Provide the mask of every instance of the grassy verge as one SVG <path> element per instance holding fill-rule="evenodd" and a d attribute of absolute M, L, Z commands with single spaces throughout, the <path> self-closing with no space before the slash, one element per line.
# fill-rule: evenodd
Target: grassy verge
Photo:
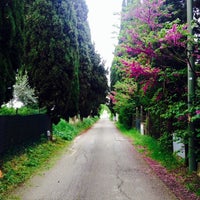
<path fill-rule="evenodd" d="M 170 152 L 168 152 L 164 149 L 162 147 L 157 140 L 147 135 L 141 135 L 137 130 L 133 129 L 128 130 L 123 127 L 124 126 L 118 123 L 117 126 L 123 134 L 124 134 L 132 139 L 134 144 L 139 152 L 145 152 L 147 155 L 148 156 L 162 164 L 162 165 L 168 169 L 173 169 L 178 167 L 183 164 L 183 162 Z"/>
<path fill-rule="evenodd" d="M 47 140 L 44 136 L 38 141 L 32 144 L 17 148 L 16 148 L 9 152 L 5 155 L 0 158 L 0 169 L 4 176 L 0 178 L 0 200 L 12 199 L 8 195 L 14 189 L 18 186 L 23 183 L 27 180 L 34 174 L 42 169 L 51 167 L 53 163 L 52 161 L 62 152 L 62 150 L 66 149 L 70 143 L 69 138 L 71 141 L 74 137 L 90 127 L 97 121 L 97 117 L 92 119 L 85 119 L 83 122 L 79 122 L 73 125 L 70 124 L 63 120 L 62 121 L 62 127 L 59 122 L 59 125 L 52 127 L 56 133 L 54 134 L 55 140 L 52 142 Z M 69 135 L 69 132 L 72 136 L 68 138 L 63 135 Z M 62 134 L 60 133 L 62 129 Z"/>
<path fill-rule="evenodd" d="M 117 126 L 120 131 L 125 135 L 132 139 L 134 145 L 139 152 L 143 153 L 147 156 L 158 162 L 168 170 L 172 174 L 176 177 L 177 177 L 177 180 L 189 190 L 192 192 L 196 193 L 196 195 L 200 197 L 200 177 L 198 177 L 195 173 L 191 174 L 188 173 L 188 169 L 187 168 L 184 164 L 183 160 L 179 158 L 175 155 L 170 152 L 168 152 L 164 149 L 163 149 L 158 140 L 146 135 L 141 135 L 137 130 L 133 129 L 128 130 L 122 125 L 118 123 L 117 122 Z"/>
<path fill-rule="evenodd" d="M 85 118 L 87 119 L 83 119 L 83 121 L 80 121 L 74 124 L 72 124 L 66 123 L 66 121 L 62 119 L 60 121 L 58 124 L 53 126 L 53 131 L 55 135 L 65 140 L 69 140 L 67 141 L 73 140 L 76 135 L 83 131 L 88 129 L 93 124 L 99 119 L 97 118 Z"/>

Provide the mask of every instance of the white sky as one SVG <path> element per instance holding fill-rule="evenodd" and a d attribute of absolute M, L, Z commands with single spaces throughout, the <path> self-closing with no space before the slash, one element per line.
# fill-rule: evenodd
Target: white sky
<path fill-rule="evenodd" d="M 122 11 L 121 10 L 122 0 L 86 0 L 86 4 L 87 4 L 89 10 L 88 17 L 89 24 L 91 32 L 92 40 L 95 44 L 95 48 L 97 51 L 106 62 L 105 68 L 109 67 L 110 68 L 113 57 L 114 47 L 117 43 L 117 34 L 113 34 L 112 32 L 118 32 L 117 28 L 113 27 L 113 25 L 119 25 L 119 17 L 118 15 L 114 15 L 114 13 Z"/>

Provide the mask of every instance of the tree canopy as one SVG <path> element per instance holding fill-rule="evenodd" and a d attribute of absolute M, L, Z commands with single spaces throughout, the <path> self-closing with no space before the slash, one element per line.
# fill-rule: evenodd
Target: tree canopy
<path fill-rule="evenodd" d="M 56 123 L 62 118 L 68 120 L 69 118 L 80 114 L 81 117 L 86 117 L 91 114 L 96 113 L 94 110 L 98 110 L 99 105 L 105 102 L 107 89 L 107 84 L 106 71 L 100 57 L 96 52 L 91 40 L 90 30 L 87 19 L 88 9 L 84 0 L 78 0 L 74 1 L 66 0 L 57 1 L 53 0 L 16 1 L 1 1 L 0 24 L 0 54 L 1 74 L 3 74 L 0 79 L 1 84 L 0 95 L 1 99 L 0 103 L 8 101 L 12 96 L 12 87 L 15 82 L 15 74 L 16 70 L 21 68 L 25 74 L 27 70 L 29 85 L 35 89 L 35 93 L 38 98 L 39 107 L 45 107 L 53 122 Z"/>
<path fill-rule="evenodd" d="M 112 108 L 119 114 L 120 121 L 126 126 L 130 128 L 133 124 L 137 127 L 138 121 L 145 123 L 149 134 L 159 139 L 166 148 L 172 149 L 172 136 L 174 133 L 182 139 L 187 146 L 189 134 L 187 130 L 188 113 L 193 113 L 193 120 L 197 122 L 198 120 L 199 101 L 199 84 L 195 85 L 196 91 L 195 106 L 190 110 L 188 110 L 187 101 L 187 65 L 190 64 L 190 57 L 193 56 L 195 60 L 195 71 L 197 83 L 199 82 L 198 74 L 199 68 L 199 5 L 195 0 L 194 9 L 194 35 L 190 35 L 187 30 L 186 17 L 186 8 L 185 1 L 149 0 L 135 0 L 131 1 L 124 1 L 121 16 L 121 26 L 118 46 L 115 48 L 115 55 L 111 71 L 111 86 L 113 90 L 110 96 Z M 188 42 L 194 46 L 194 51 L 190 52 L 188 49 Z M 198 126 L 197 125 L 195 136 L 199 136 Z M 196 151 L 198 151 L 198 145 L 196 145 Z M 195 140 L 199 145 L 199 140 Z"/>
<path fill-rule="evenodd" d="M 6 0 L 2 0 L 0 3 L 0 105 L 5 102 L 7 102 L 12 98 L 13 86 L 15 82 L 15 74 L 18 68 L 20 67 L 22 63 L 24 39 L 23 35 L 24 27 L 24 17 L 23 13 L 24 9 L 24 2 L 20 0 L 12 0 L 14 1 Z"/>

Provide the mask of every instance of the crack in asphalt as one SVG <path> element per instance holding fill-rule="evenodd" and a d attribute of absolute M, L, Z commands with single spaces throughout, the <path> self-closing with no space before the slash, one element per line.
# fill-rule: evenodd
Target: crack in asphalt
<path fill-rule="evenodd" d="M 124 180 L 120 177 L 120 173 L 122 170 L 120 164 L 119 165 L 118 161 L 116 161 L 117 171 L 117 175 L 116 176 L 118 181 L 119 179 L 119 184 L 117 186 L 118 189 L 121 194 L 129 200 L 131 200 L 131 196 L 130 198 L 129 195 L 124 191 L 122 187 L 123 187 L 124 183 Z"/>
<path fill-rule="evenodd" d="M 130 141 L 122 137 L 119 132 L 111 122 L 107 120 L 101 120 L 96 124 L 95 129 L 90 129 L 87 134 L 82 135 L 77 139 L 74 142 L 71 147 L 51 170 L 43 172 L 45 173 L 42 177 L 37 175 L 29 182 L 30 186 L 25 185 L 12 194 L 16 195 L 25 200 L 37 200 L 41 199 L 46 200 L 126 200 L 142 200 L 146 199 L 151 200 L 173 200 L 177 199 L 163 184 L 146 164 L 142 159 L 139 153 L 135 152 Z"/>
<path fill-rule="evenodd" d="M 122 187 L 124 183 L 124 182 L 119 176 L 117 177 L 120 181 L 120 183 L 118 185 L 118 189 L 120 193 L 128 199 L 131 200 L 131 199 L 128 195 L 122 188 Z"/>

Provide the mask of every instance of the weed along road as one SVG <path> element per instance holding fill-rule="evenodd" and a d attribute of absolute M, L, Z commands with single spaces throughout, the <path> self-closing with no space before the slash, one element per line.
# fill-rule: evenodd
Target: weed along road
<path fill-rule="evenodd" d="M 22 200 L 175 200 L 176 198 L 156 175 L 150 169 L 142 158 L 140 154 L 135 151 L 130 141 L 119 133 L 112 122 L 106 119 L 100 119 L 90 130 L 76 138 L 68 151 L 57 162 L 53 168 L 47 171 L 42 172 L 31 179 L 26 185 L 18 189 L 15 195 L 19 196 Z"/>

